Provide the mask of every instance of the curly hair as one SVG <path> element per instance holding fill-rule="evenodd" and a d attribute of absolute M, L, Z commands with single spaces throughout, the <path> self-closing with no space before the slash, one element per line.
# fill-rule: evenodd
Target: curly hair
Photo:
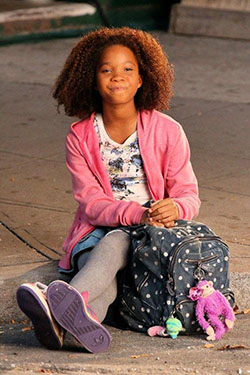
<path fill-rule="evenodd" d="M 72 50 L 66 61 L 53 89 L 53 97 L 58 101 L 58 106 L 63 105 L 67 115 L 81 118 L 89 116 L 93 112 L 102 112 L 102 103 L 101 98 L 96 88 L 96 72 L 97 66 L 100 56 L 104 49 L 112 45 L 122 45 L 131 49 L 137 59 L 139 68 L 139 74 L 142 76 L 143 84 L 137 92 L 135 98 L 135 105 L 138 110 L 150 110 L 155 109 L 159 110 L 168 109 L 169 101 L 172 95 L 173 69 L 163 51 L 161 46 L 153 36 L 146 32 L 126 27 L 120 28 L 102 28 L 89 33 L 82 37 Z"/>

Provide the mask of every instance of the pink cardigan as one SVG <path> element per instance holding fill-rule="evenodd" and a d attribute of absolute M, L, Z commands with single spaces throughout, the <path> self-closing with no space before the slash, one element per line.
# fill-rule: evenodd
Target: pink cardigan
<path fill-rule="evenodd" d="M 94 113 L 88 118 L 72 124 L 66 140 L 66 163 L 72 175 L 73 190 L 74 196 L 79 205 L 73 224 L 63 244 L 63 249 L 65 253 L 58 265 L 65 269 L 69 269 L 72 249 L 81 238 L 92 231 L 98 226 L 123 226 L 139 224 L 145 208 L 136 202 L 118 201 L 114 199 L 108 175 L 102 162 L 99 150 L 99 141 L 93 125 Z M 198 214 L 200 203 L 197 182 L 190 161 L 190 148 L 182 127 L 170 117 L 157 111 L 143 111 L 139 113 L 137 130 L 140 150 L 151 196 L 154 201 L 168 197 L 174 198 L 179 210 L 179 218 L 189 220 Z"/>

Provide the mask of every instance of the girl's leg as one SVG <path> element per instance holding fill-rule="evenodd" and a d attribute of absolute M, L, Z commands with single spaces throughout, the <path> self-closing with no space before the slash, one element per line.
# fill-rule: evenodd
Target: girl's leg
<path fill-rule="evenodd" d="M 109 306 L 113 303 L 116 298 L 117 294 L 117 281 L 115 278 L 108 288 L 104 291 L 102 295 L 101 295 L 91 302 L 91 307 L 96 315 L 99 321 L 102 322 L 105 318 L 106 317 Z"/>
<path fill-rule="evenodd" d="M 118 230 L 109 233 L 101 240 L 90 253 L 85 264 L 85 259 L 83 260 L 84 266 L 72 280 L 70 285 L 61 281 L 54 281 L 48 286 L 47 293 L 48 302 L 52 313 L 59 324 L 70 333 L 86 348 L 90 351 L 95 353 L 103 351 L 109 347 L 111 338 L 106 328 L 102 326 L 98 319 L 102 321 L 106 314 L 108 307 L 114 300 L 117 294 L 116 275 L 119 270 L 125 267 L 130 244 L 129 235 L 122 231 Z M 89 294 L 92 307 L 88 306 L 87 293 Z M 98 314 L 96 319 L 95 314 Z"/>
<path fill-rule="evenodd" d="M 106 315 L 109 307 L 114 301 L 117 295 L 117 282 L 116 278 L 115 278 L 110 285 L 101 295 L 91 302 L 91 307 L 95 313 L 99 321 L 102 322 L 105 318 Z M 82 252 L 78 258 L 77 260 L 77 264 L 78 270 L 81 270 L 85 265 L 87 261 L 90 254 L 91 250 L 87 250 L 83 252 Z"/>
<path fill-rule="evenodd" d="M 104 293 L 107 288 L 112 284 L 115 279 L 116 282 L 116 273 L 126 266 L 130 243 L 130 238 L 128 234 L 121 230 L 117 230 L 109 233 L 103 238 L 99 242 L 90 253 L 85 264 L 71 281 L 70 284 L 81 293 L 84 291 L 88 291 L 89 295 L 89 302 L 91 302 Z M 78 260 L 81 264 L 81 255 Z"/>
<path fill-rule="evenodd" d="M 82 269 L 85 265 L 87 261 L 90 254 L 91 250 L 87 250 L 89 249 L 86 250 L 82 252 L 81 253 L 78 257 L 77 260 L 77 265 L 78 271 Z"/>

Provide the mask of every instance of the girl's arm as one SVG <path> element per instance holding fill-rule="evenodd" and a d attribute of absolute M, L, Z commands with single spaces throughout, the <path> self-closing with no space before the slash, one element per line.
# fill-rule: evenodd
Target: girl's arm
<path fill-rule="evenodd" d="M 66 140 L 66 163 L 68 168 L 71 173 L 72 179 L 74 197 L 80 206 L 82 214 L 81 220 L 85 220 L 94 226 L 118 226 L 122 225 L 126 226 L 140 223 L 142 215 L 147 210 L 136 202 L 117 201 L 113 198 L 104 193 L 103 188 L 90 169 L 84 156 L 77 138 L 74 133 L 70 132 Z"/>
<path fill-rule="evenodd" d="M 179 219 L 184 219 L 188 220 L 198 215 L 199 211 L 200 204 L 200 200 L 198 194 L 198 185 L 197 180 L 192 167 L 190 159 L 190 149 L 188 141 L 186 136 L 181 126 L 180 128 L 180 132 L 174 147 L 173 148 L 168 171 L 167 182 L 167 189 L 169 197 L 173 199 L 176 204 L 177 204 L 179 212 Z"/>
<path fill-rule="evenodd" d="M 173 200 L 177 205 L 179 213 L 179 219 L 184 219 L 189 220 L 198 215 L 200 204 L 200 200 L 198 194 L 198 187 L 197 180 L 190 161 L 190 147 L 186 136 L 181 126 L 179 126 L 179 131 L 174 145 L 171 151 L 170 161 L 166 178 L 166 183 L 168 196 L 173 199 Z"/>
<path fill-rule="evenodd" d="M 178 132 L 175 143 L 171 149 L 166 152 L 171 152 L 167 173 L 165 177 L 167 194 L 170 197 L 159 201 L 151 205 L 151 210 L 150 217 L 155 220 L 160 220 L 167 227 L 174 225 L 174 220 L 179 219 L 184 219 L 189 220 L 198 215 L 200 205 L 200 201 L 198 195 L 198 184 L 190 160 L 190 149 L 188 141 L 184 132 L 181 126 L 178 126 Z M 177 205 L 178 211 L 173 207 Z"/>

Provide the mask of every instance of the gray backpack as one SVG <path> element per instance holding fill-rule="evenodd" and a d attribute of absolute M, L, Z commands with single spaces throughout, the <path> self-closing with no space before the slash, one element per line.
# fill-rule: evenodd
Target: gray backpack
<path fill-rule="evenodd" d="M 149 327 L 156 325 L 165 326 L 167 319 L 171 316 L 178 318 L 182 323 L 186 334 L 199 333 L 201 329 L 195 318 L 195 303 L 188 296 L 190 288 L 196 285 L 198 281 L 204 278 L 213 281 L 214 287 L 224 294 L 229 301 L 230 305 L 234 305 L 234 296 L 229 286 L 228 268 L 229 262 L 229 250 L 226 244 L 206 225 L 192 221 L 178 220 L 173 228 L 165 229 L 144 225 L 128 229 L 131 236 L 131 251 L 129 263 L 123 273 L 119 298 L 119 309 L 122 319 L 129 328 L 145 333 Z"/>

